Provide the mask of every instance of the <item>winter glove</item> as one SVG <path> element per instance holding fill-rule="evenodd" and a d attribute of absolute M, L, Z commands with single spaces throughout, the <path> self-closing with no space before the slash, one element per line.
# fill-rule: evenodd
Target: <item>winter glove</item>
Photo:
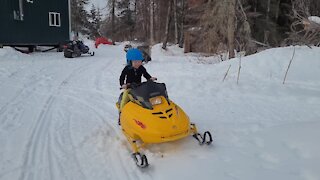
<path fill-rule="evenodd" d="M 158 79 L 155 77 L 151 77 L 150 80 L 155 81 Z"/>
<path fill-rule="evenodd" d="M 125 84 L 124 83 L 121 87 L 121 89 L 127 89 L 127 85 Z"/>

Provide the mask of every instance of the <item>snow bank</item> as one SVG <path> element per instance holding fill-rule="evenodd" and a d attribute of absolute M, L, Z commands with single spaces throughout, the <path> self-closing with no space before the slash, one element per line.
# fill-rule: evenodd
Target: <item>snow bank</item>
<path fill-rule="evenodd" d="M 320 157 L 317 152 L 320 147 L 316 139 L 320 134 L 316 129 L 320 128 L 320 79 L 318 75 L 320 71 L 320 47 L 314 47 L 310 48 L 302 46 L 269 49 L 253 55 L 241 58 L 241 70 L 239 84 L 236 84 L 240 58 L 236 58 L 216 64 L 202 64 L 195 61 L 189 61 L 190 54 L 180 54 L 173 49 L 177 48 L 168 46 L 168 52 L 154 46 L 153 53 L 156 58 L 156 65 L 150 67 L 151 72 L 159 72 L 159 67 L 167 73 L 160 73 L 159 79 L 167 83 L 168 93 L 171 98 L 184 108 L 184 109 L 201 130 L 211 130 L 214 134 L 215 143 L 213 149 L 200 149 L 189 143 L 185 145 L 179 144 L 174 151 L 166 155 L 164 159 L 159 158 L 159 163 L 156 179 L 181 178 L 192 179 L 196 178 L 205 179 L 273 179 L 316 179 L 320 178 L 319 163 Z M 287 76 L 286 85 L 282 84 L 285 73 L 295 48 L 295 54 Z M 170 159 L 170 167 L 175 169 L 175 174 L 166 172 L 168 155 Z M 203 171 L 196 171 L 192 173 L 186 173 L 185 169 L 207 169 Z M 180 159 L 176 153 L 185 149 L 182 156 L 187 159 Z M 222 80 L 229 66 L 232 65 L 224 83 Z M 186 162 L 190 163 L 176 169 Z M 164 148 L 172 150 L 169 146 Z"/>
<path fill-rule="evenodd" d="M 221 62 L 221 61 L 226 59 L 226 56 L 224 55 L 220 56 L 206 56 L 202 54 L 196 53 L 184 53 L 184 49 L 179 47 L 178 45 L 168 45 L 166 50 L 162 49 L 162 44 L 157 44 L 153 46 L 151 51 L 152 57 L 159 58 L 164 58 L 176 60 L 180 60 L 184 61 L 186 60 L 190 62 L 194 62 L 200 64 L 213 64 Z"/>
<path fill-rule="evenodd" d="M 275 48 L 271 49 L 243 58 L 242 64 L 241 75 L 247 77 L 247 80 L 269 80 L 279 82 L 283 81 L 286 70 L 293 55 L 294 47 L 288 47 L 284 48 Z M 319 72 L 319 67 L 320 48 L 317 47 L 309 48 L 305 46 L 300 47 L 296 45 L 295 52 L 291 66 L 288 73 L 287 80 L 289 82 L 309 83 L 315 83 L 320 84 L 320 80 L 316 74 L 320 73 Z M 237 62 L 233 62 L 235 63 L 231 63 L 234 68 L 230 71 L 233 73 L 237 73 Z M 238 59 L 233 60 L 238 62 Z"/>

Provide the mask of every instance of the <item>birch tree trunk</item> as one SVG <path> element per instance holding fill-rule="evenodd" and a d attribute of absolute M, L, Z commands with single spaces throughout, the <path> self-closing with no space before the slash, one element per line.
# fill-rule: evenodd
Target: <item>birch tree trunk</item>
<path fill-rule="evenodd" d="M 174 2 L 173 6 L 174 18 L 175 32 L 175 44 L 178 44 L 179 41 L 178 36 L 178 29 L 177 14 L 177 0 L 173 0 L 173 4 Z"/>
<path fill-rule="evenodd" d="M 134 0 L 134 8 L 133 12 L 134 16 L 134 25 L 133 29 L 134 35 L 138 32 L 136 30 L 137 20 L 137 15 L 138 17 L 137 12 L 137 0 Z"/>
<path fill-rule="evenodd" d="M 182 3 L 181 7 L 182 5 L 182 14 L 180 28 L 180 32 L 179 47 L 181 48 L 183 47 L 184 35 L 184 23 L 185 7 L 185 0 L 182 0 L 181 4 Z"/>
<path fill-rule="evenodd" d="M 152 46 L 154 43 L 154 0 L 150 0 L 150 45 Z"/>
<path fill-rule="evenodd" d="M 227 6 L 229 10 L 228 19 L 228 44 L 229 54 L 229 58 L 234 58 L 235 56 L 234 50 L 235 44 L 234 46 L 235 32 L 235 15 L 236 1 L 234 0 L 228 0 L 228 6 Z"/>
<path fill-rule="evenodd" d="M 276 21 L 277 21 L 279 17 L 280 7 L 280 0 L 277 0 L 277 1 L 276 5 L 277 3 L 275 16 Z"/>
<path fill-rule="evenodd" d="M 112 36 L 111 34 L 112 38 L 112 41 L 114 44 L 115 40 L 115 27 L 114 29 L 115 25 L 115 0 L 112 0 L 112 4 L 111 15 L 112 20 L 111 18 L 111 30 Z"/>
<path fill-rule="evenodd" d="M 170 0 L 169 3 L 167 15 L 166 24 L 165 36 L 162 47 L 164 49 L 166 49 L 168 39 L 169 33 L 169 27 L 171 18 L 170 17 L 172 5 L 172 1 Z"/>
<path fill-rule="evenodd" d="M 267 3 L 268 3 L 267 6 L 266 19 L 267 27 L 269 23 L 269 19 L 270 7 L 271 0 L 268 0 Z M 265 44 L 269 44 L 268 41 L 269 32 L 266 28 L 264 31 L 264 42 Z"/>

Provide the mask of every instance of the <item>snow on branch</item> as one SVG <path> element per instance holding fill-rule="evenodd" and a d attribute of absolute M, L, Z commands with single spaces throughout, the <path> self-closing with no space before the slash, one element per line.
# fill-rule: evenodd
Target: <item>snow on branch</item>
<path fill-rule="evenodd" d="M 317 24 L 320 25 L 320 17 L 316 16 L 311 16 L 307 18 L 309 19 L 308 20 Z"/>

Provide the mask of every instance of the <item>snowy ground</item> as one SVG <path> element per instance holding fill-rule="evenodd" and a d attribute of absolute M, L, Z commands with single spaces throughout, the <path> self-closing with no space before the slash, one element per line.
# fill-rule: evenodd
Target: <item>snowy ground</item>
<path fill-rule="evenodd" d="M 109 46 L 101 46 L 97 49 L 95 57 L 83 57 L 75 59 L 65 59 L 62 53 L 50 52 L 45 53 L 21 54 L 9 48 L 0 49 L 0 180 L 61 180 L 140 179 L 144 180 L 151 179 L 161 180 L 165 179 L 250 180 L 262 179 L 319 180 L 320 176 L 320 104 L 320 48 L 295 47 L 296 51 L 285 85 L 281 83 L 292 55 L 293 47 L 272 49 L 247 57 L 243 58 L 239 84 L 236 84 L 239 58 L 216 64 L 214 58 L 206 58 L 207 63 L 201 58 L 193 54 L 183 55 L 182 50 L 172 47 L 165 53 L 157 45 L 153 49 L 153 61 L 145 66 L 151 75 L 158 77 L 158 81 L 166 83 L 170 98 L 182 107 L 197 125 L 200 131 L 209 130 L 214 133 L 214 142 L 212 146 L 200 147 L 191 137 L 177 142 L 149 146 L 145 152 L 151 165 L 146 169 L 138 169 L 130 157 L 129 147 L 117 124 L 117 111 L 114 105 L 120 92 L 118 79 L 125 62 L 123 49 L 123 45 Z M 224 82 L 221 81 L 230 64 L 231 68 Z"/>

